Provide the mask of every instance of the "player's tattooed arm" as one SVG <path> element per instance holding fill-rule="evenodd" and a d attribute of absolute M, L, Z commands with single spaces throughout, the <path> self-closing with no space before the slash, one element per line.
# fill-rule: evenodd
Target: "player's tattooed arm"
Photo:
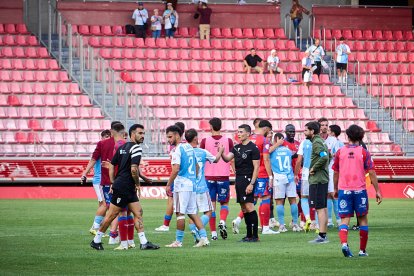
<path fill-rule="evenodd" d="M 142 180 L 145 180 L 143 181 L 147 184 L 152 184 L 153 180 L 152 182 L 152 179 L 148 178 L 145 174 L 143 174 L 140 168 L 139 170 L 139 175 Z"/>
<path fill-rule="evenodd" d="M 136 164 L 132 164 L 134 165 L 131 165 L 131 174 L 134 180 L 136 187 L 139 187 L 140 185 L 139 175 L 140 175 L 138 166 Z"/>

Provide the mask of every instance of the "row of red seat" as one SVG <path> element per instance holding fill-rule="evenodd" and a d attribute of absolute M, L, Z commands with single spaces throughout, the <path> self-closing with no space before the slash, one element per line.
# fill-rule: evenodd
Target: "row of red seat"
<path fill-rule="evenodd" d="M 4 81 L 27 82 L 31 82 L 35 81 L 44 82 L 69 82 L 68 73 L 65 71 L 32 71 L 26 70 L 22 71 L 8 70 L 0 70 L 0 81 Z"/>
<path fill-rule="evenodd" d="M 167 61 L 163 60 L 148 60 L 144 61 L 138 60 L 111 60 L 109 63 L 112 69 L 119 71 L 164 71 L 162 72 L 170 71 L 175 72 L 179 71 L 184 72 L 226 72 L 230 73 L 241 72 L 245 72 L 244 64 L 241 62 L 221 62 L 193 60 L 189 61 L 184 60 L 180 61 L 176 60 Z M 280 63 L 279 66 L 286 72 L 302 72 L 302 65 L 297 62 L 295 63 Z"/>
<path fill-rule="evenodd" d="M 386 74 L 414 74 L 414 63 L 396 63 L 378 62 L 380 63 L 375 62 L 371 62 L 367 63 L 361 62 L 358 67 L 351 66 L 348 68 L 348 72 L 354 72 L 354 67 L 356 72 L 365 73 L 370 73 L 377 74 L 375 73 Z"/>
<path fill-rule="evenodd" d="M 185 38 L 170 39 L 160 38 L 156 39 L 152 38 L 146 38 L 144 41 L 142 38 L 124 37 L 100 37 L 92 36 L 94 37 L 84 38 L 86 42 L 93 47 L 116 48 L 148 48 L 179 49 L 187 49 L 191 48 L 196 49 L 222 49 L 231 50 L 235 49 L 240 50 L 248 50 L 252 48 L 255 48 L 259 50 L 270 50 L 274 49 L 281 50 L 297 50 L 294 41 L 288 40 L 254 40 L 228 39 L 221 39 L 201 40 L 194 38 L 189 40 Z"/>
<path fill-rule="evenodd" d="M 376 156 L 385 156 L 383 155 L 390 156 L 396 156 L 394 155 L 400 156 L 404 155 L 404 154 L 400 146 L 395 144 L 388 145 L 386 144 L 381 145 L 375 144 L 370 144 L 369 146 L 368 144 L 368 149 L 371 154 L 371 155 Z"/>
<path fill-rule="evenodd" d="M 402 109 L 395 109 L 397 110 L 392 110 L 391 113 L 394 118 L 398 120 L 401 120 L 406 121 L 407 119 L 414 122 L 414 109 L 406 109 L 400 110 Z M 411 129 L 410 131 L 412 131 Z"/>
<path fill-rule="evenodd" d="M 152 107 L 179 107 L 183 108 L 192 107 L 209 107 L 213 106 L 228 107 L 240 107 L 279 108 L 356 108 L 356 107 L 351 98 L 341 97 L 327 97 L 323 98 L 317 97 L 302 97 L 270 96 L 266 97 L 248 96 L 241 97 L 237 96 L 207 97 L 203 98 L 194 96 L 143 96 L 142 99 L 144 105 Z"/>
<path fill-rule="evenodd" d="M 0 57 L 13 58 L 50 58 L 50 56 L 46 48 L 42 47 L 22 47 L 6 46 L 8 47 L 3 47 L 0 52 Z"/>
<path fill-rule="evenodd" d="M 42 120 L 32 119 L 27 120 L 25 119 L 16 120 L 0 119 L 0 130 L 5 131 L 15 131 L 22 130 L 27 131 L 31 130 L 38 131 L 42 130 L 49 131 L 101 131 L 104 129 L 110 129 L 110 121 L 106 120 L 98 119 L 76 119 L 78 120 L 72 119 L 67 120 L 55 119 L 57 120 L 46 119 Z"/>
<path fill-rule="evenodd" d="M 15 69 L 16 70 L 26 70 L 24 69 L 33 70 L 59 70 L 60 68 L 57 62 L 57 60 L 53 59 L 44 59 L 46 58 L 37 59 L 27 58 L 23 59 L 17 58 L 19 59 L 0 58 L 0 69 L 11 70 Z"/>
<path fill-rule="evenodd" d="M 3 94 L 63 94 L 80 94 L 79 85 L 75 83 L 63 82 L 53 83 L 55 82 L 29 82 L 0 82 L 0 93 Z"/>
<path fill-rule="evenodd" d="M 5 36 L 0 36 L 0 46 L 39 46 L 39 42 L 35 36 L 21 35 L 7 35 Z"/>
<path fill-rule="evenodd" d="M 413 31 L 402 31 L 380 30 L 366 30 L 354 29 L 356 30 L 344 29 L 345 30 L 337 29 L 332 30 L 330 29 L 326 29 L 325 32 L 320 29 L 315 29 L 314 34 L 314 38 L 321 38 L 325 37 L 327 39 L 338 39 L 342 37 L 349 40 L 413 40 Z"/>
<path fill-rule="evenodd" d="M 150 59 L 173 60 L 205 60 L 210 61 L 214 60 L 221 61 L 232 61 L 237 60 L 242 61 L 248 53 L 247 51 L 215 50 L 199 50 L 201 49 L 189 50 L 185 49 L 179 50 L 153 49 L 144 49 L 108 48 L 100 48 L 99 53 L 103 58 L 108 59 Z M 288 61 L 299 62 L 301 58 L 300 52 L 296 51 L 281 51 L 277 53 L 281 61 Z M 271 53 L 259 51 L 257 53 L 262 59 L 266 59 Z"/>
<path fill-rule="evenodd" d="M 272 108 L 235 108 L 223 107 L 207 108 L 191 107 L 178 109 L 169 107 L 170 108 L 155 107 L 153 111 L 156 117 L 162 119 L 183 119 L 187 118 L 200 119 L 206 119 L 214 117 L 218 117 L 225 120 L 232 120 L 235 118 L 246 118 L 246 120 L 257 118 L 266 118 L 270 120 L 312 120 L 316 118 L 324 117 L 330 120 L 368 120 L 362 109 L 336 109 L 332 108 L 328 109 L 310 109 L 288 108 L 282 108 L 278 109 Z"/>
<path fill-rule="evenodd" d="M 355 52 L 350 55 L 349 56 L 349 61 L 372 62 L 400 62 L 405 63 L 410 62 L 408 63 L 414 62 L 414 52 L 408 52 L 410 53 L 404 52 Z"/>
<path fill-rule="evenodd" d="M 414 76 L 412 75 L 396 75 L 388 74 L 390 75 L 384 74 L 373 74 L 370 76 L 367 74 L 361 74 L 359 77 L 358 82 L 361 84 L 368 84 L 372 83 L 374 85 L 407 85 L 409 86 L 414 85 Z"/>
<path fill-rule="evenodd" d="M 8 33 L 9 34 L 27 34 L 28 32 L 28 31 L 25 24 L 20 24 L 22 23 L 17 24 L 9 23 L 0 23 L 0 34 Z"/>
<path fill-rule="evenodd" d="M 96 145 L 85 145 L 79 144 L 75 145 L 71 144 L 65 144 L 61 145 L 57 144 L 52 145 L 42 144 L 37 145 L 35 144 L 0 144 L 0 151 L 2 156 L 21 157 L 60 157 L 72 157 L 76 156 L 83 157 L 81 156 L 89 157 L 91 153 L 95 150 Z"/>
<path fill-rule="evenodd" d="M 275 28 L 277 29 L 269 28 L 254 28 L 256 29 L 248 28 L 243 29 L 241 28 L 211 28 L 211 37 L 222 38 L 220 37 L 231 38 L 279 38 L 281 39 L 286 38 L 283 28 Z M 105 25 L 101 26 L 97 25 L 72 25 L 72 33 L 78 33 L 84 35 L 94 35 L 98 36 L 103 35 L 107 36 L 118 35 L 122 35 L 126 34 L 124 26 L 111 26 Z M 176 35 L 179 37 L 195 37 L 198 31 L 198 28 L 192 27 L 178 27 Z"/>
<path fill-rule="evenodd" d="M 32 107 L 21 106 L 17 107 L 0 107 L 0 118 L 36 118 L 40 119 L 45 118 L 49 119 L 52 118 L 73 119 L 78 118 L 89 119 L 93 119 L 104 118 L 100 109 L 98 108 L 85 106 L 77 107 L 70 106 L 58 107 Z"/>
<path fill-rule="evenodd" d="M 24 144 L 30 143 L 31 144 L 75 144 L 79 143 L 84 144 L 91 144 L 96 145 L 96 141 L 98 141 L 100 137 L 99 132 L 89 132 L 91 133 L 83 132 L 39 132 L 26 132 L 18 131 L 16 132 L 6 132 L 0 135 L 0 143 L 13 144 L 19 143 Z"/>
<path fill-rule="evenodd" d="M 25 95 L 27 94 L 19 95 L 6 95 L 0 94 L 0 106 L 71 106 L 75 107 L 80 106 L 86 107 L 87 106 L 92 106 L 89 97 L 85 95 L 41 95 L 37 94 L 33 95 Z"/>
<path fill-rule="evenodd" d="M 168 83 L 169 84 L 159 83 L 135 83 L 130 84 L 132 92 L 142 95 L 199 95 L 200 97 L 207 96 L 245 96 L 249 95 L 254 96 L 287 96 L 304 97 L 308 96 L 327 97 L 344 97 L 339 86 L 323 85 L 314 84 L 308 87 L 301 85 L 280 85 L 240 84 L 231 85 L 225 84 L 203 84 L 197 85 L 177 84 L 179 85 Z"/>
<path fill-rule="evenodd" d="M 383 51 L 394 52 L 398 51 L 403 52 L 408 51 L 410 52 L 414 50 L 414 42 L 410 41 L 361 41 L 357 40 L 359 41 L 346 41 L 346 44 L 350 47 L 351 51 Z"/>
<path fill-rule="evenodd" d="M 388 98 L 381 99 L 383 98 L 378 99 L 380 100 L 381 107 L 382 106 L 386 108 L 392 108 L 396 107 L 398 109 L 404 108 L 413 109 L 414 107 L 414 97 L 406 97 L 400 98 L 402 97 L 396 97 L 395 99 L 391 98 L 392 99 Z"/>
<path fill-rule="evenodd" d="M 191 83 L 220 84 L 224 83 L 231 84 L 290 84 L 288 78 L 300 81 L 301 79 L 301 74 L 289 74 L 289 77 L 285 74 L 281 75 L 269 74 L 257 74 L 235 73 L 228 73 L 224 74 L 220 73 L 199 73 L 191 72 L 193 73 L 170 72 L 166 73 L 160 72 L 134 72 L 130 74 L 132 79 L 131 82 L 136 82 L 143 83 L 141 82 L 158 83 Z M 328 75 L 321 75 L 319 80 L 318 75 L 314 75 L 312 82 L 323 84 L 331 84 Z"/>
<path fill-rule="evenodd" d="M 414 86 L 399 86 L 395 85 L 391 86 L 380 86 L 378 85 L 368 89 L 368 92 L 372 95 L 377 97 L 380 96 L 382 97 L 383 95 L 386 97 L 392 96 L 401 97 L 414 97 Z"/>

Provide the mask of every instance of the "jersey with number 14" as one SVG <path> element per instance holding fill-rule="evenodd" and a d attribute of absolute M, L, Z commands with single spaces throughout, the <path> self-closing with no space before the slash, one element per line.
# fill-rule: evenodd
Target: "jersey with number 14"
<path fill-rule="evenodd" d="M 289 181 L 289 182 L 294 180 L 294 176 L 292 166 L 292 154 L 290 149 L 284 146 L 279 146 L 277 149 L 270 154 L 270 160 L 271 166 L 273 173 L 286 175 Z"/>
<path fill-rule="evenodd" d="M 171 163 L 172 165 L 176 164 L 180 164 L 180 169 L 176 178 L 174 181 L 174 192 L 191 191 L 195 191 L 195 184 L 197 176 L 196 175 L 196 158 L 194 148 L 190 144 L 186 143 L 187 144 L 181 143 L 174 148 L 171 153 L 171 158 L 172 156 Z"/>

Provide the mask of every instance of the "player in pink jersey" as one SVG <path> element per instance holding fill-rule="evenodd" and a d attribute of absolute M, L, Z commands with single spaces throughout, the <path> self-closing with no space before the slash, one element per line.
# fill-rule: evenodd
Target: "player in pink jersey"
<path fill-rule="evenodd" d="M 169 230 L 170 221 L 171 221 L 173 213 L 173 200 L 174 184 L 171 185 L 171 190 L 167 192 L 168 199 L 167 200 L 167 205 L 166 212 L 165 212 L 163 225 L 160 226 L 155 229 L 155 231 L 160 232 L 168 232 Z M 181 122 L 176 122 L 175 125 L 182 129 L 184 134 L 185 130 L 185 124 Z M 175 147 L 176 146 L 168 145 L 168 153 L 170 154 L 171 152 Z M 182 139 L 182 143 L 186 143 L 186 139 Z"/>
<path fill-rule="evenodd" d="M 365 252 L 368 239 L 368 222 L 367 218 L 368 212 L 368 196 L 366 188 L 365 173 L 367 170 L 370 176 L 371 182 L 375 189 L 376 193 L 376 200 L 379 205 L 382 201 L 382 196 L 379 189 L 377 177 L 374 168 L 373 162 L 369 152 L 359 145 L 359 141 L 362 141 L 364 134 L 364 130 L 360 127 L 356 125 L 351 125 L 346 131 L 349 143 L 348 145 L 338 150 L 335 156 L 335 160 L 333 165 L 334 175 L 334 186 L 335 194 L 338 194 L 339 208 L 339 215 L 341 218 L 341 223 L 339 227 L 339 236 L 342 247 L 342 251 L 345 257 L 354 257 L 349 248 L 348 241 L 348 229 L 350 218 L 356 214 L 360 227 L 360 247 L 359 256 L 364 257 L 369 255 Z"/>
<path fill-rule="evenodd" d="M 229 211 L 228 206 L 230 195 L 230 184 L 229 180 L 230 172 L 230 164 L 221 160 L 216 163 L 206 163 L 205 168 L 205 176 L 213 205 L 216 211 L 216 204 L 217 200 L 221 204 L 219 226 L 220 234 L 223 239 L 227 239 L 227 229 L 226 222 Z M 208 150 L 211 154 L 216 155 L 221 144 L 224 148 L 224 153 L 227 154 L 233 149 L 233 141 L 229 138 L 222 136 L 220 131 L 221 129 L 222 123 L 220 119 L 215 117 L 209 121 L 211 133 L 211 137 L 203 138 L 200 144 L 200 148 Z M 209 223 L 212 234 L 212 240 L 217 240 L 216 223 L 216 214 L 213 210 Z"/>

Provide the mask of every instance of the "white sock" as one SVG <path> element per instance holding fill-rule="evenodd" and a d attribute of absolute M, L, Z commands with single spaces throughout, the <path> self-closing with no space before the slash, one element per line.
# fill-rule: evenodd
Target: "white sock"
<path fill-rule="evenodd" d="M 145 244 L 149 241 L 146 239 L 145 233 L 143 232 L 142 232 L 138 233 L 138 235 L 140 240 L 140 244 Z"/>
<path fill-rule="evenodd" d="M 263 226 L 263 231 L 268 231 L 269 230 L 269 226 Z"/>
<path fill-rule="evenodd" d="M 124 247 L 128 247 L 128 243 L 125 239 L 125 241 L 121 241 L 121 246 Z"/>
<path fill-rule="evenodd" d="M 332 219 L 328 219 L 328 224 L 332 224 Z"/>
<path fill-rule="evenodd" d="M 126 242 L 130 245 L 135 244 L 134 240 L 129 240 Z"/>
<path fill-rule="evenodd" d="M 94 238 L 94 242 L 97 243 L 101 243 L 101 240 L 104 234 L 103 232 L 99 231 L 98 231 Z"/>
<path fill-rule="evenodd" d="M 238 217 L 235 219 L 236 223 L 241 223 L 241 219 L 242 218 Z"/>
<path fill-rule="evenodd" d="M 220 220 L 219 224 L 220 223 L 221 224 L 225 224 L 225 221 L 224 220 Z"/>
<path fill-rule="evenodd" d="M 308 215 L 306 216 L 305 217 L 306 220 L 310 220 L 310 215 Z"/>
<path fill-rule="evenodd" d="M 94 229 L 98 229 L 100 226 L 100 224 L 94 222 L 92 228 Z"/>
<path fill-rule="evenodd" d="M 217 236 L 217 232 L 216 231 L 212 231 L 212 236 Z"/>

